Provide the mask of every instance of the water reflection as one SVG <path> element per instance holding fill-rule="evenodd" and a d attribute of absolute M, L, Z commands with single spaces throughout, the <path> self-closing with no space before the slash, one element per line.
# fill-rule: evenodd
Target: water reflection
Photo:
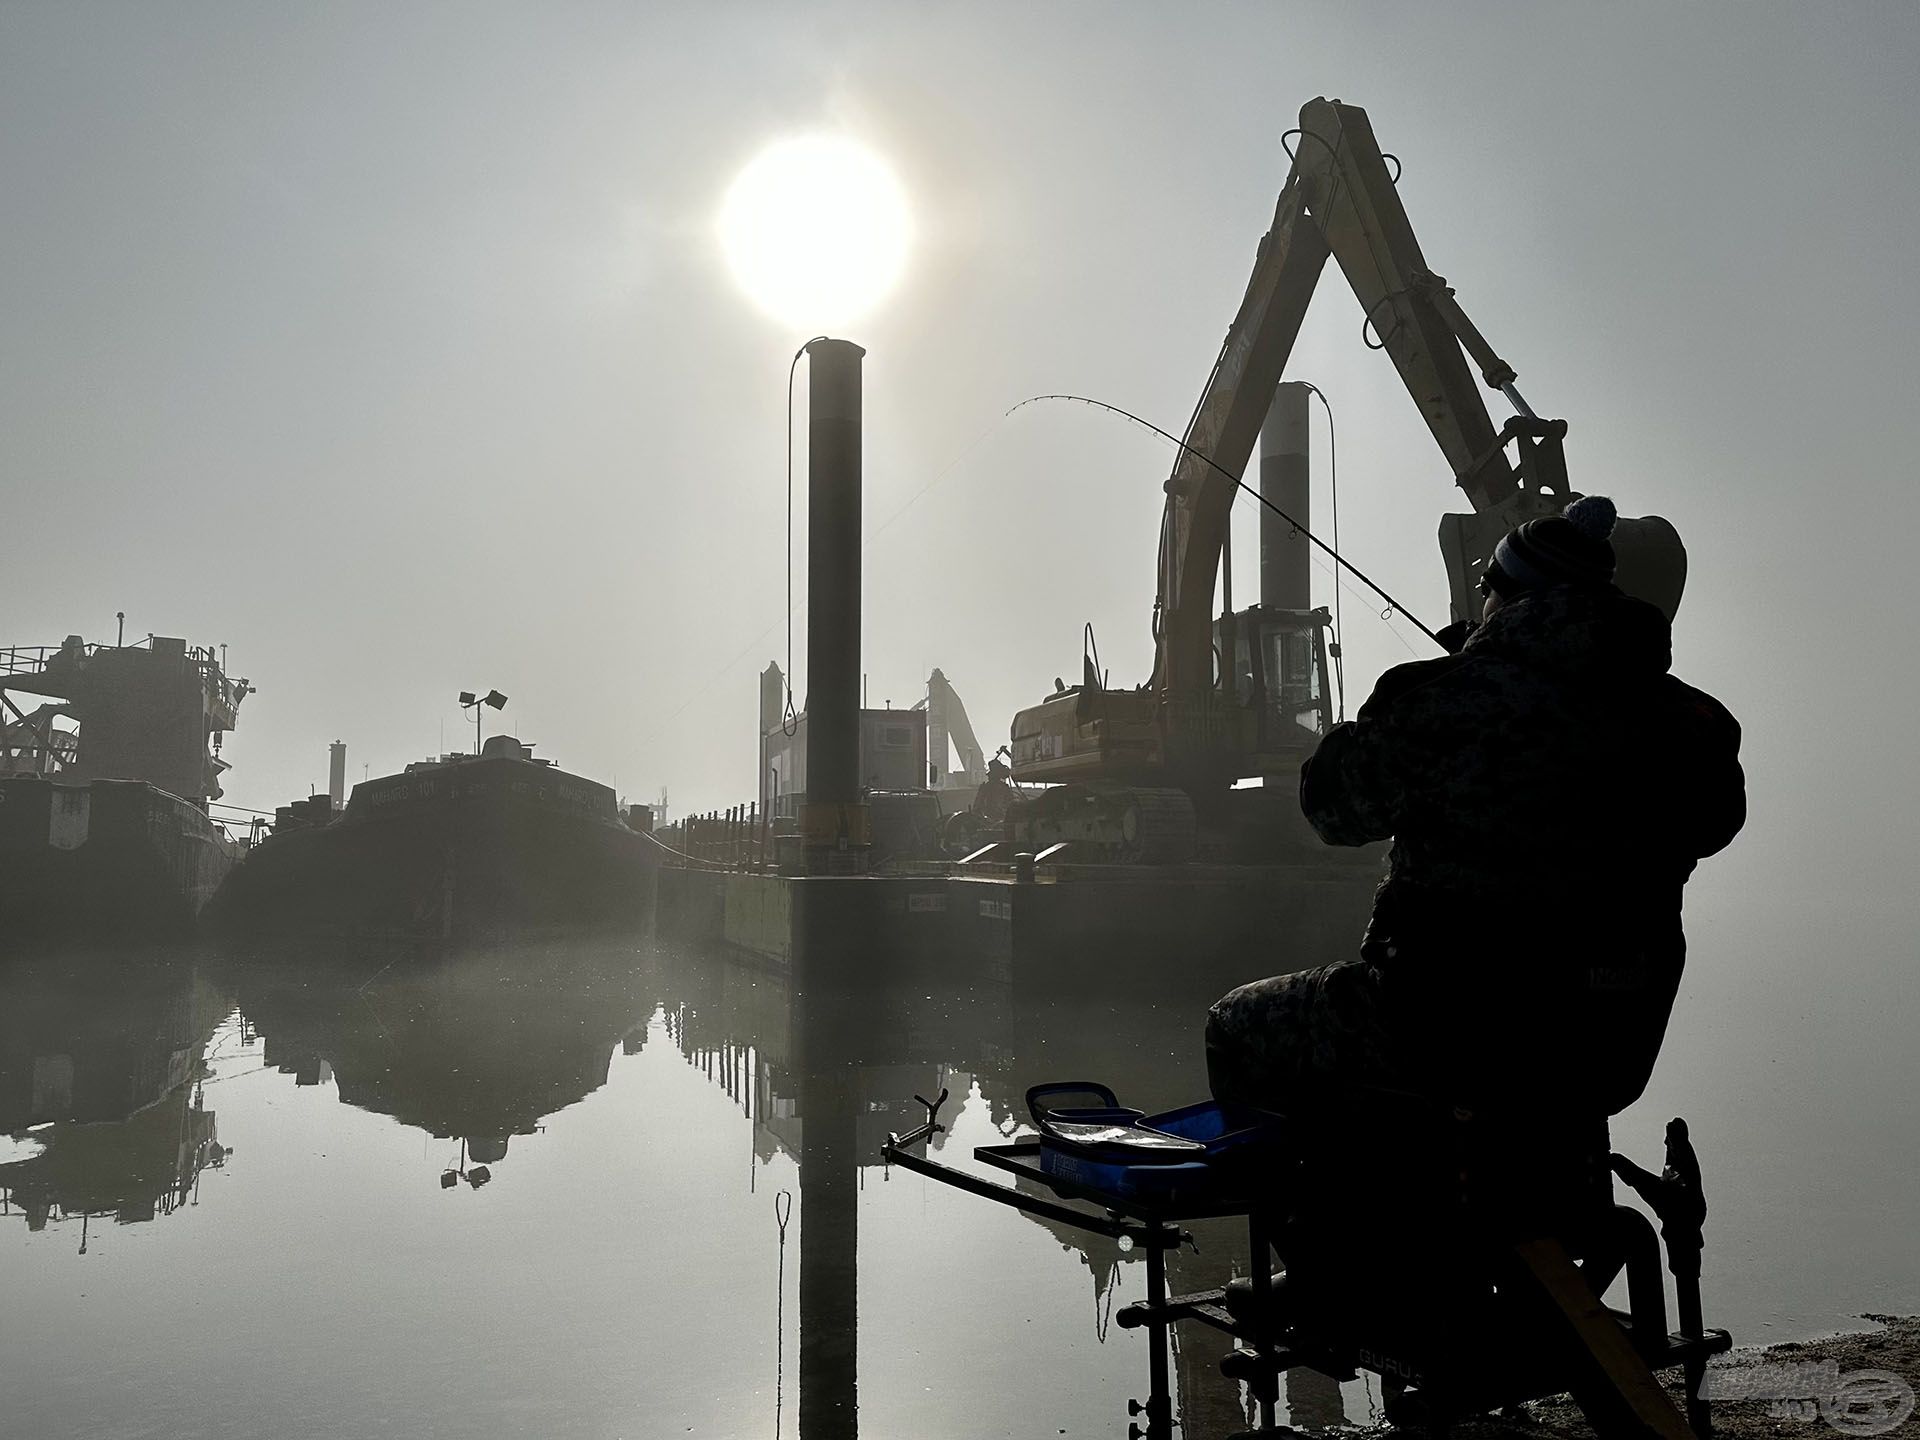
<path fill-rule="evenodd" d="M 263 1044 L 264 1062 L 303 1086 L 333 1082 L 341 1103 L 386 1116 L 458 1147 L 437 1175 L 443 1188 L 489 1184 L 518 1137 L 537 1134 L 544 1120 L 605 1086 L 614 1054 L 640 1052 L 657 999 L 631 945 L 597 947 L 552 943 L 457 949 L 417 946 L 291 949 L 237 959 L 228 964 L 240 1010 Z"/>
<path fill-rule="evenodd" d="M 383 1433 L 736 1434 L 773 1429 L 810 1440 L 866 1434 L 1124 1433 L 1126 1398 L 1144 1393 L 1145 1343 L 1111 1319 L 1143 1290 L 1139 1255 L 878 1165 L 881 1138 L 921 1119 L 912 1095 L 953 1092 L 934 1152 L 955 1165 L 1024 1120 L 1024 1090 L 1042 1080 L 1099 1079 L 1149 1109 L 1182 1104 L 1205 1092 L 1199 1017 L 1240 974 L 1183 964 L 1130 986 L 1091 977 L 1072 995 L 900 963 L 860 976 L 770 974 L 718 956 L 656 951 L 637 942 L 462 949 L 297 947 L 211 958 L 172 952 L 52 958 L 0 966 L 0 1136 L 0 1209 L 23 1222 L 0 1237 L 0 1287 L 31 1325 L 9 1326 L 0 1364 L 12 1431 L 52 1437 L 143 1432 L 326 1439 Z M 1711 1302 L 1743 1338 L 1762 1338 L 1751 1316 L 1781 1290 L 1742 1203 L 1796 1181 L 1753 1136 L 1738 1133 L 1739 1097 L 1695 1104 L 1706 1081 L 1739 1071 L 1724 1057 L 1684 1072 L 1648 1114 L 1690 1113 L 1725 1165 L 1749 1151 L 1777 1171 L 1749 1186 L 1717 1180 Z M 1897 1305 L 1912 1272 L 1898 1190 L 1886 1190 L 1884 1224 L 1860 1209 L 1864 1276 L 1796 1278 L 1796 1302 Z M 1182 1334 L 1174 1371 L 1184 1435 L 1223 1435 L 1246 1424 L 1245 1397 L 1216 1373 L 1224 1337 Z M 1294 1372 L 1287 1393 L 1294 1424 L 1315 1428 L 1373 1419 L 1369 1393 Z M 1205 1289 L 1232 1278 L 1244 1252 L 1233 1227 L 1197 1227 L 1200 1249 L 1169 1257 L 1175 1289 Z M 102 1383 L 87 1356 L 114 1355 L 116 1383 Z M 1804 1268 L 1837 1263 L 1826 1246 Z"/>
<path fill-rule="evenodd" d="M 224 1170 L 220 1201 L 141 1265 L 107 1269 L 101 1308 L 26 1253 L 0 1248 L 0 1283 L 32 1296 L 33 1341 L 0 1354 L 0 1383 L 21 1396 L 34 1434 L 100 1434 L 137 1423 L 66 1358 L 84 1344 L 114 1348 L 162 1425 L 214 1435 L 357 1435 L 426 1424 L 453 1404 L 477 1432 L 512 1431 L 537 1393 L 544 1434 L 737 1431 L 750 1420 L 811 1440 L 874 1433 L 1019 1429 L 1035 1402 L 1024 1376 L 995 1395 L 1012 1346 L 1047 1376 L 1043 1432 L 1111 1424 L 1142 1385 L 1144 1350 L 1111 1317 L 1140 1287 L 1135 1262 L 1109 1242 L 937 1190 L 878 1164 L 882 1138 L 921 1119 L 914 1095 L 950 1089 L 955 1127 L 933 1149 L 965 1165 L 975 1144 L 1018 1126 L 1025 1087 L 1040 1080 L 1092 1075 L 1149 1107 L 1185 1102 L 1205 1089 L 1194 1018 L 1234 976 L 1183 974 L 1149 999 L 1108 992 L 1075 1002 L 903 964 L 875 977 L 772 975 L 720 956 L 561 941 L 482 948 L 307 944 L 216 955 L 125 953 L 13 964 L 0 973 L 0 1125 L 22 1153 L 0 1165 L 0 1204 L 32 1233 L 78 1220 L 77 1250 L 103 1215 L 125 1223 L 173 1213 L 225 1159 L 212 1103 L 249 1164 Z M 1218 1341 L 1184 1336 L 1176 1371 L 1187 1434 L 1224 1433 L 1246 1422 L 1244 1399 L 1217 1376 Z M 1213 1286 L 1232 1276 L 1233 1236 L 1205 1234 L 1170 1266 L 1177 1289 Z M 138 1319 L 196 1297 L 208 1344 Z M 203 1275 L 244 1275 L 241 1291 L 200 1292 Z M 293 1311 L 344 1317 L 332 1331 L 295 1323 Z M 307 1344 L 326 1360 L 323 1381 L 298 1358 Z"/>
<path fill-rule="evenodd" d="M 726 1093 L 753 1124 L 756 1156 L 786 1153 L 798 1160 L 801 1191 L 800 1300 L 800 1433 L 805 1440 L 858 1434 L 860 1189 L 878 1169 L 881 1141 L 925 1119 L 913 1096 L 948 1089 L 956 1099 L 946 1116 L 964 1104 L 1000 1134 L 1012 1134 L 1025 1119 L 1024 1091 L 1042 1080 L 1097 1077 L 1132 1102 L 1154 1109 L 1188 1102 L 1206 1093 L 1196 1019 L 1229 982 L 1201 971 L 1157 982 L 1152 998 L 1107 993 L 1093 1000 L 1024 993 L 1005 983 L 956 986 L 951 976 L 894 972 L 853 984 L 793 982 L 718 955 L 660 957 L 668 1032 L 689 1064 Z M 1246 1395 L 1217 1373 L 1227 1337 L 1194 1327 L 1180 1336 L 1175 1365 L 1183 1433 L 1202 1436 L 1242 1430 L 1254 1418 Z M 1123 1254 L 1111 1240 L 975 1201 L 982 1226 L 1039 1227 L 1086 1278 L 1079 1324 L 1105 1346 L 1122 1273 L 1143 1257 Z M 1236 1276 L 1243 1235 L 1235 1225 L 1196 1226 L 1199 1248 L 1169 1256 L 1169 1281 L 1175 1293 L 1219 1285 Z M 994 1287 L 996 1257 L 954 1263 L 954 1250 L 932 1235 L 922 1274 L 881 1271 L 880 1286 Z M 1339 1384 L 1302 1370 L 1288 1388 L 1294 1424 L 1315 1428 L 1351 1423 Z M 986 1136 L 936 1135 L 928 1148 L 947 1161 L 971 1166 L 971 1147 Z M 1048 1367 L 1050 1350 L 1066 1355 L 1084 1339 L 1046 1333 L 1032 1336 L 1033 1359 Z M 922 1315 L 927 1340 L 942 1333 L 935 1303 Z M 1123 1394 L 1112 1397 L 1103 1419 L 1124 1414 Z M 1144 1391 L 1144 1350 L 1135 1368 Z"/>
<path fill-rule="evenodd" d="M 202 1084 L 205 1049 L 229 1006 L 191 953 L 155 952 L 131 961 L 121 954 L 74 953 L 0 965 L 0 1134 L 9 1137 L 8 1163 L 0 1163 L 0 1214 L 22 1217 L 29 1232 L 77 1222 L 79 1253 L 86 1253 L 93 1220 L 102 1216 L 122 1225 L 151 1221 L 193 1201 L 202 1170 L 226 1163 Z"/>
<path fill-rule="evenodd" d="M 687 1060 L 730 1096 L 753 1123 L 755 1156 L 764 1160 L 782 1152 L 798 1161 L 800 1192 L 798 1426 L 803 1440 L 856 1435 L 859 1403 L 859 1197 L 863 1169 L 873 1166 L 886 1133 L 917 1123 L 914 1092 L 970 1084 L 953 1061 L 994 1050 L 993 1036 L 1004 1032 L 1004 994 L 985 992 L 944 996 L 874 983 L 796 988 L 789 978 L 754 971 L 719 956 L 660 956 L 668 1032 Z"/>
<path fill-rule="evenodd" d="M 512 1142 L 602 1088 L 614 1055 L 640 1053 L 652 1018 L 683 1058 L 749 1124 L 751 1161 L 740 1178 L 706 1175 L 704 1183 L 759 1185 L 759 1172 L 782 1158 L 797 1166 L 797 1432 L 805 1440 L 857 1435 L 861 1405 L 860 1311 L 863 1189 L 876 1174 L 882 1138 L 922 1118 L 913 1096 L 947 1088 L 993 1129 L 1008 1134 L 1023 1120 L 1025 1087 L 1046 1078 L 1097 1076 L 1149 1108 L 1184 1103 L 1205 1091 L 1195 1018 L 1233 977 L 1195 973 L 1157 983 L 1152 998 L 1109 992 L 1073 1001 L 906 967 L 854 978 L 818 966 L 815 979 L 770 973 L 720 955 L 554 946 L 492 950 L 316 950 L 250 958 L 231 969 L 238 1002 L 270 1065 L 300 1086 L 332 1081 L 342 1103 L 384 1115 L 454 1146 L 433 1172 L 444 1187 L 480 1188 L 510 1171 Z M 1075 1322 L 1104 1346 L 1124 1273 L 1137 1263 L 1108 1240 L 981 1205 L 981 1226 L 1040 1227 L 1085 1281 Z M 1217 1376 L 1226 1338 L 1206 1332 L 1183 1336 L 1175 1369 L 1189 1434 L 1227 1433 L 1250 1419 L 1244 1396 Z M 1207 1288 L 1234 1277 L 1235 1233 L 1225 1225 L 1201 1230 L 1201 1247 L 1170 1259 L 1175 1290 Z M 882 1286 L 992 1289 L 992 1273 L 942 1274 L 937 1235 L 918 1269 L 869 1273 Z M 1339 1387 L 1297 1380 L 1296 1419 L 1344 1423 Z M 975 1138 L 944 1135 L 933 1146 L 965 1164 Z M 1044 1364 L 1058 1337 L 1043 1333 L 1030 1342 Z M 776 1355 L 775 1406 L 784 1405 L 783 1357 Z M 1124 1393 L 1102 1404 L 1109 1418 L 1122 1412 Z M 783 1225 L 776 1267 L 788 1262 Z"/>

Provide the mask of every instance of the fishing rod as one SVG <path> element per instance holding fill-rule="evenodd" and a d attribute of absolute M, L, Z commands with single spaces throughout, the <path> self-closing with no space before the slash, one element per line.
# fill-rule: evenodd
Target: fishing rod
<path fill-rule="evenodd" d="M 1442 649 L 1446 648 L 1435 633 L 1393 596 L 1292 516 L 1205 454 L 1152 422 L 1120 406 L 1089 397 L 1067 393 L 1050 393 L 1030 397 L 1009 408 L 1005 413 L 1009 416 L 1028 405 L 1049 400 L 1073 401 L 1116 414 L 1155 433 L 1206 464 L 1272 511 L 1382 599 L 1388 607 L 1386 614 L 1399 613 Z"/>

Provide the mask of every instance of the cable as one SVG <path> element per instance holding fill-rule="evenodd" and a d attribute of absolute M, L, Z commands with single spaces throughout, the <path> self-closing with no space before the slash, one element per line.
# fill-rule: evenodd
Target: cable
<path fill-rule="evenodd" d="M 1314 139 L 1338 159 L 1338 148 L 1316 133 L 1293 127 L 1283 132 L 1280 141 L 1283 149 L 1288 155 L 1291 162 L 1297 163 L 1297 152 L 1287 145 L 1287 139 L 1292 136 Z M 1393 160 L 1395 168 L 1389 182 L 1397 186 L 1403 172 L 1403 163 L 1397 153 L 1380 151 L 1382 160 Z"/>
<path fill-rule="evenodd" d="M 1111 1321 L 1114 1291 L 1118 1288 L 1120 1273 L 1120 1263 L 1116 1260 L 1110 1263 L 1104 1297 L 1096 1295 L 1094 1308 L 1096 1342 L 1102 1345 L 1106 1343 Z M 1101 1303 L 1102 1297 L 1105 1302 L 1104 1314 Z"/>
<path fill-rule="evenodd" d="M 688 863 L 697 868 L 713 870 L 722 870 L 728 868 L 716 862 L 712 862 L 679 850 L 668 845 L 650 832 L 637 832 L 643 838 L 667 853 Z"/>
<path fill-rule="evenodd" d="M 1301 381 L 1311 393 L 1319 399 L 1326 413 L 1329 429 L 1329 461 L 1330 503 L 1333 549 L 1337 553 L 1340 547 L 1337 478 L 1337 444 L 1333 411 L 1325 393 L 1311 382 Z M 1336 570 L 1333 600 L 1334 618 L 1334 638 L 1330 648 L 1334 665 L 1338 706 L 1337 720 L 1345 720 L 1343 642 L 1344 632 L 1339 578 Z"/>
<path fill-rule="evenodd" d="M 780 1437 L 783 1402 L 784 1369 L 784 1266 L 788 1224 L 792 1208 L 792 1193 L 784 1188 L 774 1197 L 774 1207 L 778 1236 L 778 1258 L 776 1316 L 776 1440 Z"/>
<path fill-rule="evenodd" d="M 792 635 L 793 609 L 793 393 L 798 362 L 816 342 L 830 338 L 825 335 L 817 335 L 797 349 L 790 363 L 786 403 L 786 672 L 783 678 L 786 690 L 782 729 L 789 738 L 796 733 L 798 720 L 793 701 L 792 677 L 793 673 Z"/>
<path fill-rule="evenodd" d="M 1380 307 L 1409 292 L 1398 290 L 1387 293 L 1365 310 L 1360 328 L 1362 341 L 1369 349 L 1384 350 L 1401 327 L 1397 313 L 1393 329 L 1383 336 L 1373 324 L 1373 317 Z M 1316 140 L 1338 163 L 1339 147 L 1318 134 L 1296 127 L 1283 132 L 1279 142 L 1297 172 L 1299 153 L 1287 144 L 1288 138 L 1295 135 Z M 1331 221 L 1331 212 L 1345 178 L 1344 173 L 1336 168 L 1332 171 L 1329 190 L 1320 208 L 1322 229 Z M 1404 169 L 1403 163 L 1395 153 L 1382 151 L 1380 159 L 1393 161 L 1395 167 L 1389 182 L 1397 188 Z M 1326 404 L 1326 397 L 1315 388 L 1314 392 Z M 1368 337 L 1370 329 L 1378 338 L 1378 343 Z M 1331 432 L 1332 417 L 1330 405 L 1328 411 Z"/>
<path fill-rule="evenodd" d="M 1361 340 L 1369 350 L 1385 350 L 1402 327 L 1399 316 L 1395 314 L 1395 325 L 1383 335 L 1372 321 L 1381 306 L 1388 304 L 1400 296 L 1409 292 L 1403 289 L 1389 292 L 1381 296 L 1364 314 L 1361 326 Z M 1378 342 L 1368 338 L 1369 329 L 1378 337 Z"/>
<path fill-rule="evenodd" d="M 1395 598 L 1306 527 L 1204 453 L 1178 439 L 1165 430 L 1140 416 L 1119 406 L 1076 394 L 1052 393 L 1029 397 L 1008 409 L 1007 416 L 1029 405 L 1049 400 L 1066 400 L 1081 403 L 1117 414 L 1156 433 L 1210 466 L 1239 489 L 1251 495 L 1262 505 L 1273 511 L 1334 561 L 1363 583 L 1387 604 L 1383 617 L 1397 611 L 1436 644 L 1440 644 L 1436 634 Z"/>

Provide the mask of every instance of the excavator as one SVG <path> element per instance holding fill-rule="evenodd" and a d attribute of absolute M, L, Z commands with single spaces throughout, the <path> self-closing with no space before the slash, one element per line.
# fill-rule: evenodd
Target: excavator
<path fill-rule="evenodd" d="M 1364 109 L 1319 97 L 1304 106 L 1290 147 L 1292 162 L 1243 299 L 1182 438 L 1165 488 L 1154 615 L 1155 663 L 1151 679 L 1134 689 L 1110 689 L 1096 659 L 1084 655 L 1082 681 L 1016 713 L 1010 738 L 1014 778 L 1048 786 L 1010 807 L 1005 842 L 1036 853 L 1064 843 L 1075 861 L 1165 862 L 1270 859 L 1304 838 L 1289 786 L 1239 787 L 1238 780 L 1293 775 L 1330 724 L 1326 697 L 1327 613 L 1257 606 L 1215 616 L 1213 605 L 1232 501 L 1321 273 L 1332 257 L 1360 303 L 1369 346 L 1385 350 L 1437 443 L 1471 511 L 1442 516 L 1439 533 L 1454 620 L 1478 614 L 1478 579 L 1498 540 L 1520 522 L 1558 512 L 1573 499 L 1564 455 L 1565 420 L 1541 418 L 1517 389 L 1517 374 L 1472 324 L 1446 280 L 1428 268 Z M 1620 587 L 1674 616 L 1686 581 L 1686 553 L 1675 528 L 1663 518 L 1620 518 L 1613 535 Z M 1513 412 L 1497 429 L 1468 363 Z"/>
<path fill-rule="evenodd" d="M 958 791 L 970 796 L 986 776 L 986 762 L 981 744 L 976 737 L 963 701 L 942 670 L 936 667 L 931 671 L 927 684 L 927 697 L 914 708 L 926 708 L 928 723 L 929 785 L 937 791 Z M 958 752 L 959 766 L 948 768 L 949 746 Z"/>
<path fill-rule="evenodd" d="M 1009 807 L 1022 793 L 1011 783 L 1011 767 L 1001 758 L 1010 752 L 1004 744 L 990 759 L 983 752 L 961 697 L 940 668 L 933 669 L 929 677 L 927 698 L 915 706 L 928 712 L 929 787 L 941 797 L 940 850 L 949 859 L 961 859 L 980 848 L 983 841 L 1002 830 Z M 950 746 L 959 753 L 959 767 L 945 768 Z"/>

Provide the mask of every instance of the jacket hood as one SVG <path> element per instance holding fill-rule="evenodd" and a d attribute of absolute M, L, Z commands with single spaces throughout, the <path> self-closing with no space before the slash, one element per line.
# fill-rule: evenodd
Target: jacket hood
<path fill-rule="evenodd" d="M 1671 666 L 1671 626 L 1663 614 L 1650 604 L 1628 596 L 1615 587 L 1560 587 L 1527 592 L 1504 605 L 1466 640 L 1463 654 L 1506 659 L 1534 668 L 1574 670 L 1592 676 L 1652 678 L 1665 673 Z"/>

